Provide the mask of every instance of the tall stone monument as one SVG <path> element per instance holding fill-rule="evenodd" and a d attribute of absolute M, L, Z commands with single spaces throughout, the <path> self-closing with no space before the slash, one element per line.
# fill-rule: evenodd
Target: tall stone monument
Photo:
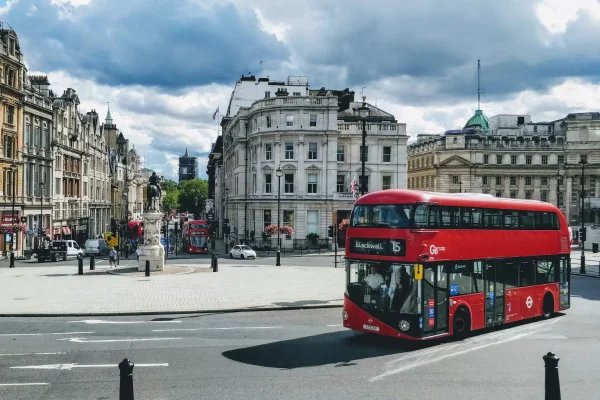
<path fill-rule="evenodd" d="M 145 213 L 142 215 L 144 223 L 144 229 L 143 244 L 141 248 L 142 252 L 139 258 L 138 267 L 138 271 L 145 271 L 146 260 L 150 261 L 150 271 L 163 271 L 165 260 L 165 250 L 160 240 L 161 237 L 160 230 L 163 215 L 161 211 L 162 200 L 162 196 L 160 184 L 160 179 L 154 171 L 147 186 L 147 200 Z"/>

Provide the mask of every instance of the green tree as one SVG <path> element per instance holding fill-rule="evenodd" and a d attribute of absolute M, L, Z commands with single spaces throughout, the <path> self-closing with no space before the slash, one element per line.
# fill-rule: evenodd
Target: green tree
<path fill-rule="evenodd" d="M 197 215 L 205 211 L 205 204 L 208 194 L 208 181 L 201 179 L 194 179 L 188 180 L 179 183 L 179 197 L 180 211 L 193 213 Z"/>
<path fill-rule="evenodd" d="M 163 211 L 166 212 L 172 210 L 180 210 L 179 197 L 179 193 L 178 184 L 171 180 L 165 180 L 161 182 L 161 187 L 163 194 Z"/>
<path fill-rule="evenodd" d="M 161 188 L 163 192 L 168 192 L 176 190 L 178 190 L 178 183 L 172 180 L 165 179 L 165 180 L 161 182 Z"/>

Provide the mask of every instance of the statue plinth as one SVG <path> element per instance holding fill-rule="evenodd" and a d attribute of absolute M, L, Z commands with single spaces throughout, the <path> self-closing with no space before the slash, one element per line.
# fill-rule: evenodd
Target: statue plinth
<path fill-rule="evenodd" d="M 163 214 L 157 210 L 153 210 L 151 209 L 142 215 L 144 223 L 144 238 L 142 248 L 141 246 L 142 253 L 139 257 L 138 267 L 138 271 L 145 271 L 146 260 L 150 261 L 150 271 L 163 271 L 165 262 L 165 250 L 160 240 L 161 238 L 160 230 Z"/>

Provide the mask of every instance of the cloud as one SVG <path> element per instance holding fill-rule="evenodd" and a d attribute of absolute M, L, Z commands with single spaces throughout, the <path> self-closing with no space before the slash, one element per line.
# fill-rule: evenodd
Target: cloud
<path fill-rule="evenodd" d="M 218 83 L 231 84 L 238 75 L 259 64 L 260 59 L 274 66 L 288 58 L 287 47 L 273 36 L 261 29 L 256 14 L 251 11 L 243 13 L 231 4 L 206 6 L 186 1 L 155 1 L 150 3 L 146 0 L 96 0 L 87 2 L 60 1 L 53 4 L 46 0 L 33 0 L 33 2 L 11 3 L 8 14 L 12 27 L 17 31 L 29 65 L 34 69 L 49 72 L 64 71 L 77 78 L 91 78 L 101 84 L 116 85 L 139 85 L 174 89 Z M 31 13 L 31 5 L 36 6 L 37 12 Z"/>

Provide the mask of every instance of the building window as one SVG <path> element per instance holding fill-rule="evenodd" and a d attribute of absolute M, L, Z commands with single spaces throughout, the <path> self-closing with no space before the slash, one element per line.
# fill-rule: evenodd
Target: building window
<path fill-rule="evenodd" d="M 459 180 L 459 176 L 454 175 L 450 178 L 452 179 L 452 184 L 459 184 L 460 178 Z"/>
<path fill-rule="evenodd" d="M 308 210 L 307 213 L 307 234 L 312 233 L 319 233 L 319 224 L 318 211 L 316 210 Z"/>
<path fill-rule="evenodd" d="M 270 208 L 265 210 L 263 210 L 263 229 L 272 224 L 272 216 Z"/>
<path fill-rule="evenodd" d="M 496 155 L 496 164 L 502 164 L 502 155 Z"/>
<path fill-rule="evenodd" d="M 308 159 L 311 160 L 317 160 L 317 153 L 318 143 L 314 142 L 309 143 Z"/>
<path fill-rule="evenodd" d="M 532 193 L 528 191 L 528 192 L 525 193 L 525 199 L 527 200 L 531 200 L 532 198 Z"/>
<path fill-rule="evenodd" d="M 252 187 L 253 193 L 256 193 L 257 189 L 257 175 L 255 174 L 253 174 Z"/>
<path fill-rule="evenodd" d="M 294 174 L 285 174 L 284 179 L 284 193 L 289 194 L 295 193 L 294 192 Z"/>
<path fill-rule="evenodd" d="M 270 143 L 265 143 L 265 160 L 270 161 L 268 160 L 272 160 L 272 144 Z"/>
<path fill-rule="evenodd" d="M 265 95 L 264 97 L 265 99 L 270 98 L 270 91 L 265 91 Z"/>
<path fill-rule="evenodd" d="M 391 189 L 391 176 L 383 176 L 382 179 L 382 190 L 386 190 Z"/>
<path fill-rule="evenodd" d="M 15 110 L 14 106 L 10 105 L 7 108 L 7 123 L 10 124 L 14 124 L 14 114 Z"/>
<path fill-rule="evenodd" d="M 301 92 L 293 92 L 293 96 L 301 96 L 302 95 Z"/>
<path fill-rule="evenodd" d="M 489 184 L 488 180 L 488 176 L 483 176 L 482 181 L 483 181 L 483 185 L 487 185 Z"/>
<path fill-rule="evenodd" d="M 512 186 L 516 186 L 516 177 L 512 176 L 510 178 L 510 185 Z"/>
<path fill-rule="evenodd" d="M 565 159 L 563 155 L 559 155 L 557 158 L 557 162 L 559 165 L 563 165 Z"/>
<path fill-rule="evenodd" d="M 515 155 L 511 155 L 511 165 L 516 165 L 517 163 L 517 156 Z"/>
<path fill-rule="evenodd" d="M 294 147 L 293 143 L 285 143 L 285 159 L 288 160 L 293 160 L 294 158 Z"/>
<path fill-rule="evenodd" d="M 538 126 L 534 126 L 533 128 L 535 129 L 533 129 L 534 133 L 537 133 L 538 129 Z"/>
<path fill-rule="evenodd" d="M 483 159 L 483 163 L 485 164 L 489 164 L 489 155 L 484 155 Z"/>
<path fill-rule="evenodd" d="M 532 184 L 532 178 L 530 176 L 526 176 L 525 179 L 525 183 L 528 187 L 529 186 Z"/>
<path fill-rule="evenodd" d="M 282 221 L 284 226 L 294 227 L 294 211 L 292 210 L 283 210 L 283 221 Z"/>
<path fill-rule="evenodd" d="M 384 146 L 383 149 L 383 158 L 382 162 L 386 163 L 390 163 L 391 161 L 391 147 L 387 146 Z"/>
<path fill-rule="evenodd" d="M 14 56 L 15 54 L 15 40 L 13 38 L 9 38 L 9 49 L 10 55 Z"/>
<path fill-rule="evenodd" d="M 16 87 L 15 82 L 15 73 L 14 71 L 9 69 L 8 71 L 8 75 L 7 82 L 9 86 Z"/>
<path fill-rule="evenodd" d="M 502 192 L 498 191 L 496 193 L 496 197 L 498 198 L 502 197 Z"/>
<path fill-rule="evenodd" d="M 272 120 L 271 116 L 266 116 L 266 124 L 267 128 L 271 128 L 272 126 Z"/>
<path fill-rule="evenodd" d="M 527 155 L 526 158 L 526 165 L 532 165 L 532 157 L 531 155 Z"/>
<path fill-rule="evenodd" d="M 340 162 L 344 162 L 345 158 L 345 152 L 344 145 L 337 144 L 337 161 Z"/>
<path fill-rule="evenodd" d="M 265 181 L 265 193 L 272 193 L 272 174 L 266 174 L 264 175 Z"/>
<path fill-rule="evenodd" d="M 548 178 L 546 176 L 542 176 L 544 177 L 541 177 L 541 184 L 542 186 L 546 186 L 548 183 Z"/>
<path fill-rule="evenodd" d="M 60 195 L 61 193 L 61 180 L 60 178 L 56 178 L 55 181 L 55 188 L 56 194 Z"/>
<path fill-rule="evenodd" d="M 364 176 L 363 179 L 365 193 L 369 192 L 369 176 Z"/>
<path fill-rule="evenodd" d="M 14 139 L 12 136 L 6 135 L 5 134 L 4 149 L 4 156 L 7 158 L 13 158 L 13 143 Z"/>
<path fill-rule="evenodd" d="M 513 191 L 510 193 L 510 198 L 512 199 L 516 199 L 517 193 Z"/>
<path fill-rule="evenodd" d="M 337 185 L 336 189 L 337 193 L 344 193 L 345 191 L 345 176 L 343 175 L 337 175 Z"/>
<path fill-rule="evenodd" d="M 496 176 L 495 182 L 496 180 L 496 185 L 501 185 L 502 183 L 502 177 L 500 176 Z"/>
<path fill-rule="evenodd" d="M 316 174 L 308 174 L 308 193 L 312 194 L 316 194 L 317 192 L 317 181 L 318 175 Z"/>
<path fill-rule="evenodd" d="M 546 202 L 547 202 L 547 198 L 548 194 L 547 192 L 541 192 L 541 201 Z"/>
<path fill-rule="evenodd" d="M 293 127 L 294 125 L 294 116 L 292 114 L 288 114 L 287 116 L 286 114 L 286 126 L 289 127 Z"/>
<path fill-rule="evenodd" d="M 585 163 L 589 162 L 588 161 L 588 159 L 587 155 L 580 155 L 580 161 L 582 158 Z"/>
<path fill-rule="evenodd" d="M 365 146 L 363 152 L 363 147 L 361 144 L 360 149 L 360 162 L 362 162 L 363 160 L 363 156 L 364 154 L 364 162 L 368 162 L 368 150 L 369 146 Z"/>
<path fill-rule="evenodd" d="M 542 165 L 548 165 L 548 157 L 547 155 L 543 155 L 541 161 L 542 161 Z"/>
<path fill-rule="evenodd" d="M 310 127 L 316 127 L 317 125 L 317 114 L 310 114 Z"/>

